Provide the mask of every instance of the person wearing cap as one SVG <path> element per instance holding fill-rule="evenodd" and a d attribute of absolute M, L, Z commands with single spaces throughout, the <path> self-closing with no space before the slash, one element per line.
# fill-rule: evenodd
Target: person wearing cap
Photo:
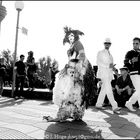
<path fill-rule="evenodd" d="M 115 70 L 113 61 L 113 57 L 109 51 L 110 45 L 111 47 L 111 42 L 109 38 L 106 38 L 105 42 L 104 40 L 104 47 L 106 47 L 102 50 L 98 52 L 97 57 L 97 67 L 98 65 L 97 78 L 99 78 L 101 80 L 102 84 L 101 89 L 99 93 L 97 101 L 95 107 L 96 105 L 96 108 L 100 109 L 104 109 L 103 107 L 104 99 L 105 101 L 105 97 L 107 94 L 107 98 L 108 98 L 111 105 L 114 113 L 119 114 L 120 112 L 120 108 L 118 106 L 117 102 L 115 101 L 112 89 L 111 81 L 114 79 L 113 71 Z"/>
<path fill-rule="evenodd" d="M 124 107 L 126 102 L 127 101 L 128 101 L 130 97 L 131 97 L 134 90 L 134 87 L 130 78 L 129 72 L 127 67 L 124 67 L 120 68 L 120 75 L 121 73 L 120 78 L 119 76 L 116 82 L 116 85 L 115 86 L 117 94 L 113 95 L 117 98 L 115 98 L 118 103 L 118 104 L 120 107 Z"/>
<path fill-rule="evenodd" d="M 139 107 L 140 105 L 140 50 L 139 52 L 140 46 L 140 38 L 136 37 L 133 40 L 133 49 L 127 52 L 125 56 L 124 62 L 124 66 L 125 66 L 129 69 L 130 75 L 130 77 L 134 86 L 135 90 L 135 91 L 131 97 L 126 103 L 125 106 L 131 111 L 137 111 L 133 108 L 133 104 L 135 104 L 138 100 Z"/>

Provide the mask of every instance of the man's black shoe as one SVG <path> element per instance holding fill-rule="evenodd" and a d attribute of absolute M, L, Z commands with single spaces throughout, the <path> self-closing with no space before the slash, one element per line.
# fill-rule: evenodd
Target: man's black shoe
<path fill-rule="evenodd" d="M 20 96 L 20 99 L 24 99 L 24 97 L 22 96 Z"/>
<path fill-rule="evenodd" d="M 17 96 L 14 97 L 15 101 L 16 100 L 20 98 Z"/>
<path fill-rule="evenodd" d="M 101 110 L 105 110 L 105 107 L 101 106 L 95 106 L 95 108 Z"/>

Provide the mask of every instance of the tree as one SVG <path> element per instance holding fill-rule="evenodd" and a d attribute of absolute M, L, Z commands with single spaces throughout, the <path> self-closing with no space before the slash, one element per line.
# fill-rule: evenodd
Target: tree
<path fill-rule="evenodd" d="M 53 62 L 50 56 L 46 56 L 48 57 L 44 57 L 40 58 L 38 62 L 36 62 L 37 67 L 38 65 L 37 75 L 39 79 L 40 82 L 43 83 L 43 87 L 46 87 L 47 86 L 48 88 L 51 82 L 51 69 L 53 66 L 53 70 L 54 68 L 57 72 L 58 70 L 58 63 L 54 58 Z M 13 55 L 9 49 L 5 50 L 3 50 L 0 55 L 2 57 L 4 57 L 6 62 L 8 74 L 11 82 L 12 80 L 13 65 L 14 57 L 14 52 Z M 16 58 L 16 61 L 18 61 L 18 58 Z M 38 87 L 40 86 L 38 85 L 37 85 Z"/>
<path fill-rule="evenodd" d="M 52 60 L 50 56 L 47 56 L 47 58 L 43 57 L 39 59 L 38 66 L 39 64 L 39 69 L 37 73 L 38 73 L 38 76 L 44 79 L 44 84 L 49 85 L 51 81 L 51 77 L 50 72 L 51 62 Z"/>
<path fill-rule="evenodd" d="M 1 53 L 2 57 L 6 58 L 5 59 L 6 64 L 9 65 L 12 63 L 13 59 L 13 57 L 10 50 L 8 48 L 7 50 L 3 50 Z"/>
<path fill-rule="evenodd" d="M 5 62 L 7 67 L 6 72 L 7 70 L 7 76 L 5 77 L 5 81 L 8 81 L 9 85 L 12 83 L 13 67 L 14 56 L 14 52 L 12 55 L 11 52 L 8 48 L 7 50 L 3 50 L 1 53 L 1 55 L 4 59 L 5 57 Z"/>
<path fill-rule="evenodd" d="M 3 50 L 1 53 L 1 56 L 5 58 L 6 65 L 11 66 L 12 68 L 14 59 L 14 53 L 10 53 L 12 52 L 8 49 L 7 50 Z M 16 62 L 18 59 L 19 58 L 16 58 Z"/>

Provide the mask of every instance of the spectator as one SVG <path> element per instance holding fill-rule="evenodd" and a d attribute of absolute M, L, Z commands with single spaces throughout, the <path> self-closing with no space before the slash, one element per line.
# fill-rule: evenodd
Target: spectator
<path fill-rule="evenodd" d="M 51 79 L 50 90 L 52 90 L 55 84 L 55 81 L 56 77 L 55 77 L 58 72 L 59 72 L 57 64 L 54 66 L 50 67 L 51 71 Z"/>
<path fill-rule="evenodd" d="M 111 82 L 112 88 L 114 92 L 115 88 L 116 82 L 118 78 L 120 75 L 118 73 L 118 69 L 115 69 L 114 72 L 113 76 L 114 74 L 114 78 Z"/>
<path fill-rule="evenodd" d="M 24 84 L 26 76 L 26 69 L 24 61 L 23 63 L 25 56 L 24 55 L 20 55 L 20 60 L 15 63 L 15 68 L 14 68 L 16 71 L 16 86 L 15 95 L 15 99 L 19 98 L 23 98 L 23 92 Z M 20 92 L 18 92 L 19 87 L 20 85 Z"/>
<path fill-rule="evenodd" d="M 32 63 L 32 58 L 34 58 L 33 55 L 34 55 L 33 51 L 29 51 L 28 53 L 27 62 L 26 60 L 27 65 L 30 63 Z"/>
<path fill-rule="evenodd" d="M 128 73 L 128 68 L 126 67 L 124 67 L 120 69 L 121 76 L 117 79 L 115 89 L 116 87 L 116 93 L 115 97 L 116 95 L 116 99 L 118 103 L 118 104 L 120 107 L 124 107 L 126 102 L 127 101 L 128 101 L 132 94 L 134 90 L 134 88 L 132 82 L 130 78 L 130 75 Z"/>
<path fill-rule="evenodd" d="M 136 37 L 133 40 L 133 50 L 128 51 L 125 56 L 124 65 L 129 69 L 130 73 L 130 77 L 132 81 L 134 87 L 136 91 L 134 93 L 126 103 L 125 106 L 131 111 L 137 111 L 133 108 L 133 104 L 135 104 L 138 100 L 139 107 L 140 105 L 140 54 L 139 50 L 140 46 L 140 38 Z"/>
<path fill-rule="evenodd" d="M 35 87 L 35 74 L 37 69 L 37 65 L 35 64 L 35 60 L 36 59 L 32 58 L 30 63 L 27 63 L 27 74 L 29 82 L 29 89 L 27 90 L 32 91 L 33 91 Z"/>
<path fill-rule="evenodd" d="M 8 86 L 11 87 L 12 85 L 13 69 L 14 68 L 10 65 L 12 64 L 7 64 L 6 67 L 6 75 L 4 79 L 4 86 Z"/>
<path fill-rule="evenodd" d="M 0 97 L 2 97 L 3 89 L 4 83 L 4 79 L 6 75 L 6 69 L 5 60 L 6 59 L 2 58 L 0 60 Z"/>

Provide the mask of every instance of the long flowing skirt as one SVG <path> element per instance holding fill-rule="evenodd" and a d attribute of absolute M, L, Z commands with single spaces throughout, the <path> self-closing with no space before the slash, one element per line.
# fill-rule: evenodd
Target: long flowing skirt
<path fill-rule="evenodd" d="M 65 120 L 69 118 L 72 118 L 74 120 L 81 120 L 84 114 L 85 108 L 84 104 L 82 105 L 81 106 L 82 101 L 82 97 L 83 93 L 84 90 L 83 85 L 78 82 L 75 82 L 68 77 L 69 76 L 65 76 L 59 79 L 58 80 L 53 90 L 53 101 L 55 104 L 59 106 L 59 108 L 57 114 L 57 118 L 59 118 L 59 120 Z"/>
<path fill-rule="evenodd" d="M 91 64 L 88 62 L 86 66 L 85 73 L 83 74 L 80 67 L 81 65 L 82 67 L 81 63 L 77 63 L 77 64 L 76 68 L 79 73 L 80 76 L 79 76 L 77 80 L 73 85 L 73 81 L 70 80 L 69 76 L 65 76 L 65 73 L 61 78 L 57 80 L 56 84 L 53 90 L 54 103 L 58 105 L 59 107 L 59 109 L 57 113 L 57 118 L 61 119 L 59 120 L 64 120 L 70 118 L 75 119 L 73 120 L 78 120 L 82 119 L 83 116 L 86 108 L 92 103 L 96 93 L 97 89 L 97 87 L 95 83 L 95 79 L 93 70 Z M 82 74 L 82 78 L 79 78 L 81 76 Z"/>
<path fill-rule="evenodd" d="M 78 106 L 75 104 L 71 102 L 64 102 L 61 107 L 60 107 L 58 111 L 57 116 L 60 120 L 65 120 L 69 118 L 70 118 L 74 120 L 81 120 L 84 115 L 85 108 L 83 107 L 85 106 Z"/>

